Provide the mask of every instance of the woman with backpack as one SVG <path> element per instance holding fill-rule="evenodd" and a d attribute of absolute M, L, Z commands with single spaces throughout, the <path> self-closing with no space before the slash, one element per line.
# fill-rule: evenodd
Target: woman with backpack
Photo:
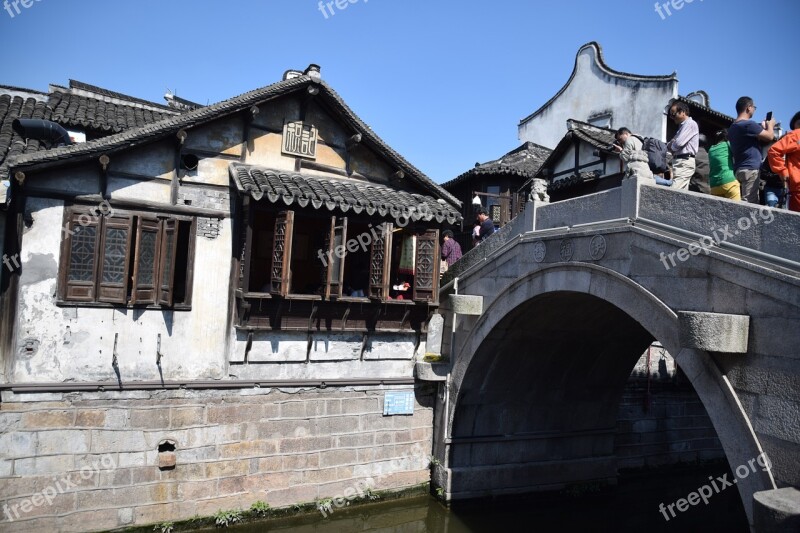
<path fill-rule="evenodd" d="M 741 200 L 741 196 L 740 187 L 733 170 L 733 160 L 731 148 L 727 136 L 727 130 L 722 129 L 716 132 L 714 138 L 714 145 L 708 150 L 709 158 L 709 185 L 711 195 L 718 196 L 734 200 Z"/>

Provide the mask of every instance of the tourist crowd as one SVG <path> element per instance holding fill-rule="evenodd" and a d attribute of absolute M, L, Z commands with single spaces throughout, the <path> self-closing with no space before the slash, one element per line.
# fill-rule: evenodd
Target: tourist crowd
<path fill-rule="evenodd" d="M 788 200 L 788 209 L 800 213 L 800 111 L 790 120 L 790 131 L 780 139 L 774 133 L 776 122 L 769 112 L 762 123 L 752 120 L 757 108 L 752 98 L 745 96 L 736 101 L 737 117 L 728 129 L 716 131 L 710 144 L 705 135 L 701 134 L 697 123 L 690 115 L 689 105 L 677 100 L 670 106 L 669 116 L 679 128 L 667 144 L 633 135 L 627 127 L 616 131 L 616 141 L 612 148 L 626 164 L 626 176 L 655 180 L 659 184 L 772 207 L 782 207 Z"/>

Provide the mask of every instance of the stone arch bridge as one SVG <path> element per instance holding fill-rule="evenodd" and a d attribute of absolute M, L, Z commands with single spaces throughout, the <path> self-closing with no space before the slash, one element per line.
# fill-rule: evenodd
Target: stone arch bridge
<path fill-rule="evenodd" d="M 750 522 L 757 527 L 778 509 L 800 508 L 800 367 L 800 214 L 625 180 L 620 188 L 556 203 L 528 202 L 524 213 L 453 266 L 444 279 L 441 297 L 444 318 L 442 350 L 449 363 L 416 365 L 418 378 L 443 382 L 437 401 L 434 442 L 434 481 L 450 500 L 560 488 L 572 483 L 615 480 L 614 434 L 618 402 L 635 362 L 654 339 L 661 342 L 689 378 L 711 418 L 732 470 L 750 463 L 749 474 L 736 483 Z"/>

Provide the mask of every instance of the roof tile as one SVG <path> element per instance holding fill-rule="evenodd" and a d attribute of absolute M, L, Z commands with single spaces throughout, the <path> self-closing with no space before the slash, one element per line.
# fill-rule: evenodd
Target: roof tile
<path fill-rule="evenodd" d="M 531 142 L 525 142 L 520 146 L 504 155 L 498 159 L 481 164 L 477 164 L 474 168 L 441 185 L 446 189 L 456 185 L 473 176 L 484 175 L 507 175 L 518 176 L 523 179 L 527 179 L 533 177 L 550 154 L 552 150 Z"/>
<path fill-rule="evenodd" d="M 456 206 L 460 206 L 460 201 L 438 185 L 389 146 L 347 106 L 338 94 L 323 81 L 307 76 L 299 76 L 263 87 L 213 105 L 187 112 L 181 115 L 167 117 L 146 127 L 140 127 L 101 139 L 75 145 L 56 148 L 34 156 L 23 155 L 14 164 L 20 167 L 32 165 L 45 166 L 69 159 L 78 160 L 96 157 L 98 153 L 126 149 L 132 146 L 145 144 L 174 133 L 180 129 L 205 123 L 220 117 L 295 91 L 313 84 L 321 88 L 318 98 L 324 98 L 326 104 L 341 115 L 344 121 L 363 136 L 363 143 L 374 146 L 380 152 L 393 164 L 404 171 L 409 180 Z"/>
<path fill-rule="evenodd" d="M 239 191 L 248 194 L 257 201 L 265 199 L 271 203 L 282 203 L 287 206 L 297 205 L 304 208 L 310 204 L 315 210 L 324 207 L 328 210 L 346 213 L 351 210 L 357 214 L 365 211 L 370 215 L 378 214 L 383 217 L 390 215 L 395 218 L 409 218 L 413 220 L 435 220 L 440 223 L 456 224 L 462 218 L 460 214 L 452 205 L 438 201 L 433 197 L 390 188 L 379 184 L 358 182 L 346 179 L 326 179 L 293 172 L 270 169 L 233 162 L 229 167 L 229 172 Z"/>

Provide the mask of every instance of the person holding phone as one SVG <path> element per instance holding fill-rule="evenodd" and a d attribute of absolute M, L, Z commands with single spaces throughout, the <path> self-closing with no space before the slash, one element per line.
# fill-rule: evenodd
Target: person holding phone
<path fill-rule="evenodd" d="M 767 159 L 771 170 L 779 176 L 788 187 L 789 201 L 789 210 L 800 213 L 800 111 L 794 115 L 789 123 L 791 130 L 770 148 Z"/>
<path fill-rule="evenodd" d="M 759 172 L 762 162 L 762 154 L 760 144 L 772 142 L 776 140 L 773 132 L 775 124 L 770 112 L 766 120 L 760 124 L 752 120 L 757 108 L 752 98 L 744 96 L 738 99 L 736 103 L 737 118 L 728 130 L 728 138 L 733 156 L 735 176 L 740 185 L 742 200 L 751 203 L 759 204 Z"/>

